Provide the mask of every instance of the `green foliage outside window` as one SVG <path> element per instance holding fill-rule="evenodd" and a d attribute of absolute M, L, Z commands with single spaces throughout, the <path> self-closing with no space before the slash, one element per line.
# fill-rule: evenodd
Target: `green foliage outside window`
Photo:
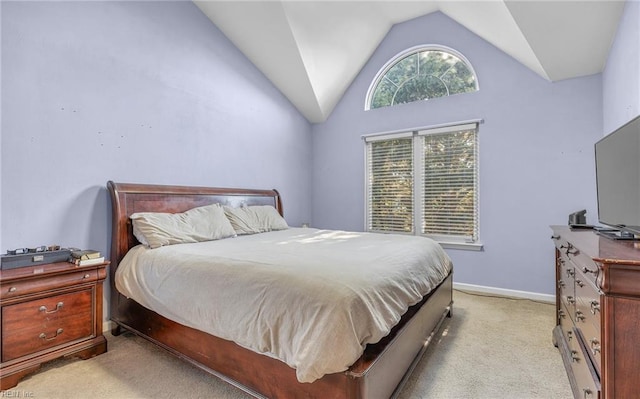
<path fill-rule="evenodd" d="M 424 136 L 423 154 L 424 154 L 423 202 L 422 234 L 428 234 L 449 235 L 471 237 L 475 241 L 477 233 L 477 205 L 476 180 L 477 176 L 476 163 L 476 130 L 466 130 L 457 132 Z"/>
<path fill-rule="evenodd" d="M 369 177 L 369 196 L 371 204 L 370 230 L 379 231 L 413 233 L 413 162 L 412 157 L 413 143 L 411 138 L 388 140 L 371 143 L 369 157 L 370 172 Z"/>
<path fill-rule="evenodd" d="M 465 61 L 455 55 L 443 50 L 422 50 L 405 56 L 390 67 L 378 81 L 371 97 L 370 108 L 377 108 L 463 93 L 477 91 L 477 86 L 475 75 Z"/>
<path fill-rule="evenodd" d="M 408 137 L 383 139 L 367 142 L 368 231 L 393 232 L 416 234 L 474 242 L 478 239 L 477 168 L 477 128 L 458 128 L 454 126 L 448 131 L 440 133 L 414 132 Z M 420 159 L 414 159 L 414 152 Z"/>

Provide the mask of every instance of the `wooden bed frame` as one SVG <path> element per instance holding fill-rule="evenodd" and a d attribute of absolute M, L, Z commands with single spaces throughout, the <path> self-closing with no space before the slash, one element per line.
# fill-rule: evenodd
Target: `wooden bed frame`
<path fill-rule="evenodd" d="M 112 333 L 119 336 L 123 328 L 149 340 L 182 359 L 214 375 L 256 397 L 279 398 L 387 398 L 396 395 L 446 317 L 451 315 L 452 303 L 452 273 L 420 303 L 411 307 L 391 333 L 377 344 L 368 346 L 360 359 L 345 372 L 326 375 L 310 384 L 297 382 L 295 371 L 283 362 L 238 346 L 234 343 L 182 325 L 163 317 L 120 294 L 115 287 L 115 274 L 120 262 L 129 249 L 138 244 L 133 234 L 129 216 L 136 212 L 182 212 L 194 207 L 215 203 L 233 206 L 248 205 L 272 205 L 283 215 L 281 198 L 277 190 L 260 190 L 130 184 L 109 181 L 107 185 L 112 200 L 112 231 L 110 276 L 111 286 L 110 317 L 115 324 Z"/>

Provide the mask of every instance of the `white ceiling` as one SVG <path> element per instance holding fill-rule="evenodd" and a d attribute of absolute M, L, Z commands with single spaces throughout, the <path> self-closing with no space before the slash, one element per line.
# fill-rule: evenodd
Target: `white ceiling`
<path fill-rule="evenodd" d="M 297 108 L 312 123 L 325 121 L 348 87 L 393 25 L 429 13 L 440 11 L 513 57 L 545 79 L 552 81 L 594 74 L 602 71 L 624 7 L 624 1 L 609 0 L 563 1 L 486 0 L 482 1 L 447 0 L 399 1 L 278 0 L 242 1 L 200 0 L 194 2 L 239 49 L 250 59 Z"/>

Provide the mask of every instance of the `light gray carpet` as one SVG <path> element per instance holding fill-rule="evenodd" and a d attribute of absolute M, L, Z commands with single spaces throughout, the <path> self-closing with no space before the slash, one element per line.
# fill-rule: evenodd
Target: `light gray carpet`
<path fill-rule="evenodd" d="M 551 337 L 554 324 L 554 306 L 523 300 L 477 296 L 455 291 L 453 318 L 446 321 L 437 340 L 427 351 L 399 395 L 400 399 L 449 398 L 525 399 L 530 398 L 572 398 L 570 387 L 559 353 L 552 343 Z M 79 399 L 89 398 L 200 398 L 245 399 L 248 395 L 159 349 L 142 339 L 131 334 L 115 337 L 108 334 L 108 352 L 89 360 L 57 360 L 46 365 L 38 372 L 22 380 L 18 386 L 12 389 L 18 397 Z"/>

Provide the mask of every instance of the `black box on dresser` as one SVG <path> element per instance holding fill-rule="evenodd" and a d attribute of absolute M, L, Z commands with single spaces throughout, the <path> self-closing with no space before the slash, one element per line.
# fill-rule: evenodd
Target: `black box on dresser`
<path fill-rule="evenodd" d="M 71 250 L 62 248 L 62 249 L 53 250 L 33 251 L 29 252 L 25 251 L 18 254 L 6 254 L 0 255 L 0 270 L 7 270 L 22 267 L 53 263 L 58 262 L 65 262 L 69 260 L 71 254 Z"/>

